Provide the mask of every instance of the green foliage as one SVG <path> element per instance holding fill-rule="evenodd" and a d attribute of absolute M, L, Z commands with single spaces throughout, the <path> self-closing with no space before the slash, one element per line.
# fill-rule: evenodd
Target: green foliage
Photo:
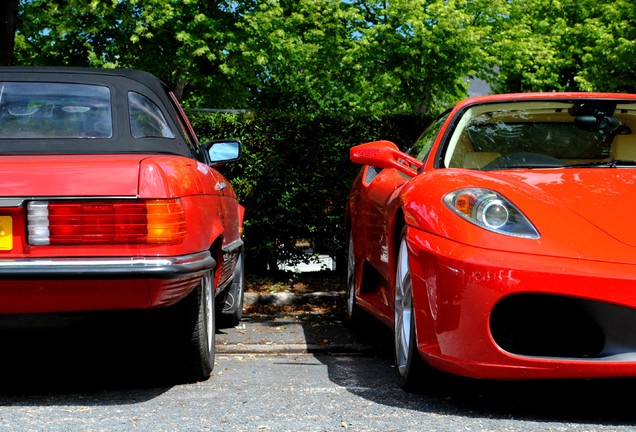
<path fill-rule="evenodd" d="M 285 109 L 293 111 L 337 111 L 349 108 L 358 97 L 355 86 L 356 66 L 353 56 L 356 44 L 356 28 L 353 24 L 359 18 L 355 9 L 350 5 L 339 0 L 301 0 L 295 1 L 270 0 L 258 2 L 255 8 L 244 15 L 237 25 L 243 37 L 228 45 L 228 51 L 236 54 L 223 68 L 229 75 L 241 81 L 252 90 L 250 106 L 262 109 Z"/>
<path fill-rule="evenodd" d="M 506 0 L 396 0 L 380 3 L 363 0 L 255 0 L 251 1 L 155 0 L 20 0 L 15 59 L 21 65 L 58 65 L 138 68 L 154 73 L 171 86 L 186 107 L 273 109 L 308 112 L 402 113 L 415 111 L 433 113 L 466 96 L 465 77 L 480 74 L 488 66 L 483 60 L 493 27 L 507 6 Z"/>
<path fill-rule="evenodd" d="M 467 96 L 466 76 L 483 75 L 485 51 L 484 40 L 490 40 L 493 25 L 506 9 L 507 2 L 502 0 L 395 0 L 388 2 L 325 0 L 300 0 L 292 2 L 283 0 L 260 1 L 237 25 L 244 37 L 227 48 L 238 55 L 226 67 L 227 72 L 238 78 L 249 79 L 248 86 L 260 89 L 252 94 L 252 106 L 259 108 L 280 108 L 297 111 L 380 113 L 422 112 L 433 113 Z"/>
<path fill-rule="evenodd" d="M 393 0 L 380 2 L 367 0 L 219 0 L 212 2 L 200 0 L 20 0 L 15 55 L 16 63 L 26 65 L 58 65 L 138 68 L 154 73 L 171 86 L 186 107 L 280 109 L 295 112 L 399 113 L 416 111 L 432 114 L 466 96 L 466 78 L 474 76 L 488 79 L 496 92 L 573 90 L 636 91 L 636 77 L 632 60 L 636 52 L 636 11 L 632 0 L 601 2 L 593 0 Z"/>
<path fill-rule="evenodd" d="M 349 162 L 349 150 L 353 145 L 378 139 L 388 139 L 405 148 L 413 142 L 428 120 L 424 116 L 416 115 L 376 117 L 370 116 L 291 115 L 280 111 L 256 113 L 251 112 L 235 114 L 219 113 L 190 113 L 190 117 L 202 141 L 223 138 L 240 139 L 244 146 L 244 154 L 241 160 L 221 168 L 232 182 L 242 203 L 246 209 L 245 231 L 247 254 L 253 272 L 275 267 L 277 261 L 284 259 L 302 259 L 306 257 L 297 245 L 299 239 L 309 239 L 316 252 L 324 253 L 343 258 L 344 220 L 346 200 L 351 185 L 361 166 Z"/>
<path fill-rule="evenodd" d="M 488 69 L 485 49 L 491 39 L 495 24 L 507 9 L 507 0 L 394 0 L 386 2 L 353 1 L 365 12 L 366 29 L 361 30 L 360 49 L 361 62 L 368 73 L 364 76 L 369 85 L 364 88 L 363 99 L 375 110 L 437 112 L 465 97 L 467 93 L 466 77 L 480 75 Z"/>
<path fill-rule="evenodd" d="M 236 36 L 234 25 L 241 11 L 233 7 L 234 1 L 128 0 L 91 1 L 77 0 L 22 0 L 20 9 L 16 45 L 16 61 L 23 65 L 54 65 L 137 68 L 153 73 L 165 81 L 186 104 L 203 104 L 209 106 L 230 106 L 247 97 L 242 86 L 228 79 L 221 69 L 229 54 L 224 47 Z M 224 92 L 209 91 L 223 85 Z"/>
<path fill-rule="evenodd" d="M 495 92 L 528 91 L 607 91 L 636 92 L 636 76 L 632 59 L 636 53 L 636 10 L 631 0 L 620 0 L 612 2 L 598 2 L 594 0 L 513 0 L 511 6 L 509 18 L 501 20 L 501 29 L 490 49 L 497 73 L 492 74 L 491 81 Z"/>

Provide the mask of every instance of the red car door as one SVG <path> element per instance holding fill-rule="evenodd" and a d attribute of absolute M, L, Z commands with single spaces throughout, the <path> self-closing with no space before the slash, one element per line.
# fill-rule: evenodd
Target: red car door
<path fill-rule="evenodd" d="M 393 219 L 391 201 L 395 197 L 395 193 L 407 180 L 407 176 L 394 169 L 379 169 L 372 167 L 367 167 L 359 180 L 361 183 L 358 188 L 360 192 L 354 203 L 352 226 L 353 240 L 357 250 L 356 263 L 368 262 L 379 276 L 370 280 L 377 280 L 377 286 L 363 286 L 361 290 L 363 302 L 368 302 L 367 306 L 376 310 L 388 319 L 392 319 L 393 297 L 391 283 L 391 264 L 389 260 L 392 236 L 391 232 Z"/>

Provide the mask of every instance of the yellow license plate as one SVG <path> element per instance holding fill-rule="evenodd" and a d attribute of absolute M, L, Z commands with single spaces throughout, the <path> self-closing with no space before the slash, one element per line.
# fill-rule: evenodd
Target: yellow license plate
<path fill-rule="evenodd" d="M 12 216 L 0 216 L 0 250 L 11 250 L 13 247 L 12 222 Z"/>

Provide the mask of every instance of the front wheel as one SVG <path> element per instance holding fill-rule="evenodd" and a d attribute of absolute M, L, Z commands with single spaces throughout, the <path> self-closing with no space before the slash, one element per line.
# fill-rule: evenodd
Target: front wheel
<path fill-rule="evenodd" d="M 413 307 L 413 295 L 411 273 L 408 258 L 408 248 L 404 233 L 400 241 L 396 263 L 395 283 L 394 322 L 395 346 L 395 360 L 398 379 L 398 385 L 408 391 L 415 390 L 421 381 L 427 366 L 420 357 L 417 345 L 415 319 Z"/>
<path fill-rule="evenodd" d="M 347 320 L 350 324 L 354 324 L 358 321 L 359 313 L 356 303 L 355 280 L 355 276 L 356 268 L 354 251 L 353 236 L 351 231 L 349 234 L 347 262 L 347 288 L 346 286 L 347 294 Z"/>

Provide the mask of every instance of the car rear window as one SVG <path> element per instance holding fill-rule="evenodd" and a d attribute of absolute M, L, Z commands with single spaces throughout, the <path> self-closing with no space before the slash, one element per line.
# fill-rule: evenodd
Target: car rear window
<path fill-rule="evenodd" d="M 111 94 L 109 88 L 104 86 L 66 83 L 9 82 L 0 82 L 0 139 L 27 139 L 110 138 L 113 133 L 111 106 Z"/>

